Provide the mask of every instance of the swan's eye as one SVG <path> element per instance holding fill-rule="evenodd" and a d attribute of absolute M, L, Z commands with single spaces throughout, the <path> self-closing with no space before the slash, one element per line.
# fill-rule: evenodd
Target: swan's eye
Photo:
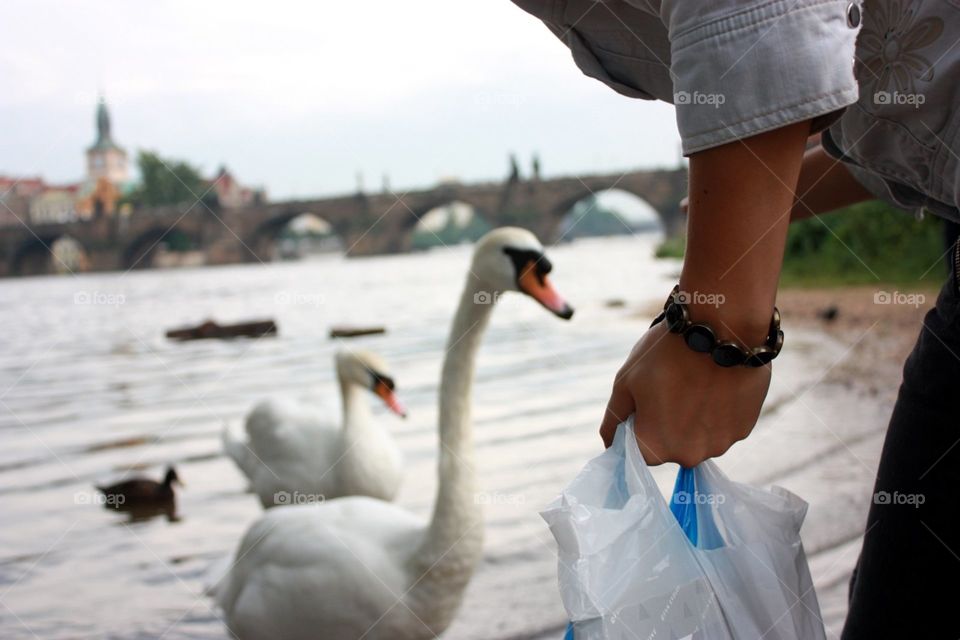
<path fill-rule="evenodd" d="M 371 388 L 375 389 L 380 384 L 382 384 L 391 391 L 395 391 L 395 382 L 390 376 L 380 373 L 372 369 L 368 369 L 372 379 Z"/>
<path fill-rule="evenodd" d="M 518 282 L 525 272 L 532 268 L 537 277 L 538 281 L 542 284 L 546 275 L 552 271 L 552 264 L 542 251 L 527 249 L 519 249 L 510 247 L 506 247 L 502 250 L 512 261 Z"/>

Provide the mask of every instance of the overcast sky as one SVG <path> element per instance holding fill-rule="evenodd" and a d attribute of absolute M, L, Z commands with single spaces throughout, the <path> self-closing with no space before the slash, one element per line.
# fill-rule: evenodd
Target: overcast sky
<path fill-rule="evenodd" d="M 0 35 L 0 113 L 4 131 L 0 141 L 0 174 L 41 175 L 52 181 L 75 181 L 84 175 L 83 151 L 94 139 L 94 112 L 98 91 L 103 91 L 110 105 L 115 139 L 131 153 L 144 148 L 193 163 L 210 175 L 224 162 L 243 183 L 266 186 L 272 198 L 340 193 L 354 189 L 359 171 L 368 189 L 379 189 L 384 173 L 395 190 L 432 185 L 442 178 L 499 179 L 507 174 L 507 154 L 516 152 L 526 173 L 532 152 L 539 152 L 544 175 L 615 171 L 635 167 L 672 166 L 678 162 L 679 144 L 672 106 L 625 98 L 579 72 L 566 49 L 542 24 L 505 0 L 444 0 L 332 2 L 57 2 L 45 0 L 5 0 Z"/>

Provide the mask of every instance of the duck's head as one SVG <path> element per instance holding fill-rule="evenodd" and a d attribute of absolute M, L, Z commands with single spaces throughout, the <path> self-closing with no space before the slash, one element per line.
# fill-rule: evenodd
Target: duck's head
<path fill-rule="evenodd" d="M 336 353 L 335 360 L 337 373 L 342 384 L 353 384 L 368 389 L 380 398 L 391 411 L 401 417 L 406 417 L 406 410 L 395 394 L 395 382 L 382 358 L 378 355 L 372 352 L 360 350 L 341 350 Z"/>
<path fill-rule="evenodd" d="M 164 485 L 171 486 L 175 483 L 182 486 L 183 484 L 178 475 L 174 467 L 172 465 L 167 467 L 167 470 L 164 479 Z"/>
<path fill-rule="evenodd" d="M 477 304 L 492 304 L 502 291 L 518 291 L 531 297 L 560 318 L 571 319 L 575 310 L 561 297 L 548 278 L 553 266 L 545 254 L 544 247 L 532 232 L 516 227 L 502 227 L 493 230 L 482 237 L 475 245 L 471 274 L 481 281 L 482 290 L 474 295 Z"/>

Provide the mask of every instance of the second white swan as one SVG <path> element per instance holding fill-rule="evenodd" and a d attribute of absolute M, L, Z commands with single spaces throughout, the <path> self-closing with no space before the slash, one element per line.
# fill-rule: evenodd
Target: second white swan
<path fill-rule="evenodd" d="M 226 427 L 223 432 L 224 449 L 250 481 L 250 485 L 265 508 L 298 502 L 314 502 L 350 495 L 363 495 L 385 500 L 393 500 L 400 485 L 403 463 L 401 454 L 385 426 L 372 418 L 366 392 L 374 392 L 396 415 L 405 416 L 405 410 L 395 395 L 395 384 L 380 356 L 366 351 L 340 351 L 335 355 L 336 369 L 342 397 L 342 426 L 312 406 L 268 400 L 257 405 L 246 418 L 247 441 L 238 440 Z"/>

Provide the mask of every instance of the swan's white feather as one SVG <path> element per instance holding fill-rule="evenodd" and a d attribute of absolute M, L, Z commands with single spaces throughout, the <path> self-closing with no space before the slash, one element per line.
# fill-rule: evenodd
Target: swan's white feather
<path fill-rule="evenodd" d="M 405 638 L 404 629 L 418 624 L 404 616 L 403 596 L 408 587 L 409 575 L 395 559 L 411 556 L 424 534 L 425 523 L 406 511 L 389 503 L 364 497 L 350 497 L 316 505 L 300 505 L 271 509 L 250 527 L 238 550 L 233 568 L 218 590 L 217 601 L 224 611 L 231 631 L 242 638 L 328 639 L 381 638 Z M 387 610 L 401 614 L 379 617 Z M 369 626 L 379 619 L 383 626 Z"/>
<path fill-rule="evenodd" d="M 385 434 L 378 432 L 361 434 L 369 437 L 361 445 L 364 454 L 347 460 L 344 430 L 331 415 L 312 405 L 274 400 L 260 402 L 249 414 L 246 421 L 247 442 L 240 442 L 225 435 L 225 450 L 249 479 L 251 487 L 265 507 L 302 501 L 312 502 L 348 495 L 369 495 L 388 500 L 393 498 L 398 488 L 402 466 L 400 453 Z M 287 494 L 278 500 L 278 494 Z M 360 453 L 355 447 L 352 453 Z"/>

